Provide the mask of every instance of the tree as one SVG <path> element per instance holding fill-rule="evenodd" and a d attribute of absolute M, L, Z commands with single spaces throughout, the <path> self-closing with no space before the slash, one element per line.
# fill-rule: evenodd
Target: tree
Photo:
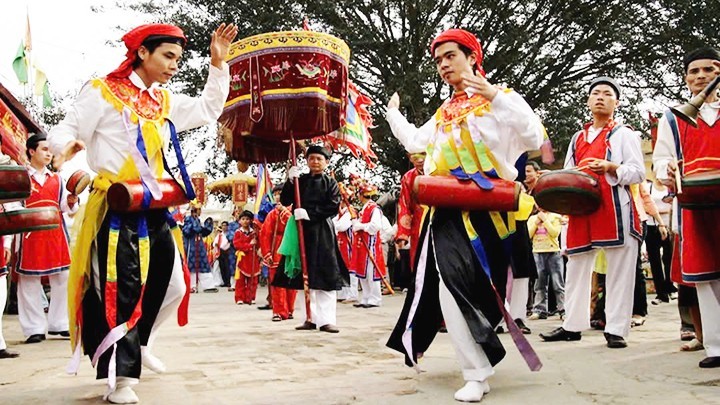
<path fill-rule="evenodd" d="M 386 189 L 409 167 L 402 147 L 393 138 L 383 118 L 385 103 L 393 92 L 400 92 L 403 111 L 411 122 L 421 124 L 429 118 L 449 92 L 436 73 L 428 49 L 431 40 L 442 30 L 452 27 L 462 27 L 478 35 L 486 55 L 483 65 L 489 80 L 494 83 L 504 83 L 520 92 L 540 115 L 559 154 L 563 154 L 571 136 L 589 116 L 585 105 L 587 82 L 597 75 L 613 75 L 625 88 L 620 115 L 638 129 L 647 130 L 648 125 L 636 105 L 643 100 L 658 99 L 668 103 L 681 99 L 683 92 L 680 61 L 685 51 L 703 44 L 720 44 L 720 39 L 713 16 L 720 15 L 720 3 L 715 0 L 660 0 L 653 2 L 638 0 L 519 1 L 515 0 L 450 0 L 442 2 L 427 0 L 406 1 L 394 0 L 297 0 L 274 4 L 258 1 L 216 3 L 205 0 L 186 0 L 171 3 L 145 2 L 136 7 L 155 14 L 159 19 L 177 23 L 185 29 L 191 39 L 188 48 L 190 59 L 179 78 L 190 92 L 198 92 L 203 82 L 202 67 L 192 62 L 206 53 L 210 30 L 222 21 L 233 21 L 241 27 L 240 37 L 265 32 L 298 28 L 302 15 L 307 15 L 314 29 L 332 34 L 346 41 L 352 50 L 351 77 L 377 104 L 371 109 L 379 126 L 372 132 L 380 164 L 379 176 L 384 176 Z"/>

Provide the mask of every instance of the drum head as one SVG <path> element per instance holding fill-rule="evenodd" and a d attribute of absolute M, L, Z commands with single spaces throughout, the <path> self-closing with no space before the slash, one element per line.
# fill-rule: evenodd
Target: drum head
<path fill-rule="evenodd" d="M 549 192 L 539 192 L 534 197 L 538 206 L 547 211 L 560 214 L 577 216 L 588 215 L 596 211 L 599 207 L 601 201 L 598 194 L 583 191 L 576 188 L 556 188 Z"/>
<path fill-rule="evenodd" d="M 574 188 L 560 189 L 556 188 L 551 194 L 546 192 L 540 192 L 535 195 L 535 201 L 539 207 L 547 211 L 565 215 L 589 215 L 596 211 L 600 206 L 600 199 L 598 195 L 593 193 L 588 193 Z"/>
<path fill-rule="evenodd" d="M 77 184 L 74 186 L 74 190 L 71 192 L 75 195 L 78 195 L 82 193 L 90 184 L 91 183 L 91 179 L 89 175 L 87 173 L 83 173 L 83 175 L 78 179 Z"/>
<path fill-rule="evenodd" d="M 547 211 L 568 215 L 578 216 L 591 214 L 599 208 L 601 201 L 597 180 L 588 174 L 574 170 L 558 170 L 541 175 L 536 184 L 533 196 L 538 206 Z"/>

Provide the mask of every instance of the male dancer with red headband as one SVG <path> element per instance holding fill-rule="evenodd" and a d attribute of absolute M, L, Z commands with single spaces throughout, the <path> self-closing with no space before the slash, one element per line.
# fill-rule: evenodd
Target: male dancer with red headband
<path fill-rule="evenodd" d="M 442 207 L 429 207 L 422 224 L 417 244 L 418 251 L 414 275 L 400 318 L 388 342 L 388 346 L 405 354 L 406 364 L 417 366 L 416 361 L 429 347 L 444 318 L 467 384 L 453 395 L 457 401 L 479 402 L 490 389 L 487 380 L 494 372 L 493 367 L 505 356 L 505 350 L 494 330 L 503 316 L 504 289 L 513 251 L 511 245 L 515 227 L 514 213 L 467 211 Z M 424 173 L 433 176 L 453 176 L 485 189 L 493 187 L 489 178 L 515 179 L 518 173 L 513 165 L 523 152 L 538 149 L 542 145 L 544 129 L 537 115 L 519 94 L 493 85 L 485 79 L 482 64 L 483 52 L 477 38 L 466 30 L 452 29 L 441 33 L 431 44 L 431 53 L 441 77 L 455 92 L 438 110 L 432 119 L 420 128 L 408 123 L 399 110 L 399 97 L 395 93 L 388 104 L 387 119 L 394 134 L 408 151 L 427 150 Z M 537 361 L 532 368 L 536 369 L 541 365 Z"/>
<path fill-rule="evenodd" d="M 80 150 L 87 149 L 88 165 L 97 173 L 74 252 L 69 286 L 71 337 L 75 354 L 70 370 L 76 372 L 80 358 L 80 339 L 97 370 L 97 378 L 108 378 L 108 391 L 104 398 L 113 403 L 136 403 L 139 399 L 131 387 L 138 382 L 141 370 L 141 346 L 147 344 L 155 325 L 168 318 L 184 295 L 180 255 L 177 241 L 171 233 L 180 236 L 168 209 L 149 209 L 150 200 L 164 201 L 158 180 L 165 176 L 163 148 L 171 140 L 177 157 L 186 193 L 190 199 L 194 195 L 179 149 L 178 132 L 214 123 L 221 113 L 229 91 L 229 69 L 224 61 L 238 27 L 223 24 L 211 35 L 209 76 L 202 94 L 196 98 L 175 94 L 157 85 L 167 83 L 178 71 L 178 64 L 187 40 L 181 29 L 173 25 L 150 24 L 135 28 L 122 37 L 127 49 L 127 59 L 114 71 L 105 77 L 92 80 L 83 87 L 67 117 L 49 133 L 51 150 L 57 155 L 56 165 L 71 158 Z M 120 212 L 109 210 L 106 195 L 111 183 L 142 180 L 145 203 L 141 212 Z"/>

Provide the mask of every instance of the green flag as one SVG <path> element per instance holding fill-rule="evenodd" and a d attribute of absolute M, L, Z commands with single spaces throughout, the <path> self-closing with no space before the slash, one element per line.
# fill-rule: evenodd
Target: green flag
<path fill-rule="evenodd" d="M 20 83 L 24 84 L 28 83 L 28 66 L 26 57 L 25 52 L 25 45 L 22 40 L 18 49 L 15 57 L 12 64 L 13 65 L 13 69 Z"/>
<path fill-rule="evenodd" d="M 36 76 L 34 86 L 34 95 L 38 96 L 42 96 L 43 100 L 43 107 L 52 107 L 52 98 L 49 91 L 49 87 L 47 77 L 43 70 L 36 65 L 35 64 L 35 68 Z"/>
<path fill-rule="evenodd" d="M 301 273 L 301 257 L 299 245 L 298 231 L 296 222 L 294 216 L 291 216 L 288 220 L 278 252 L 284 256 L 284 269 L 285 273 L 289 278 L 293 278 Z"/>
<path fill-rule="evenodd" d="M 43 107 L 48 108 L 52 107 L 53 105 L 53 101 L 51 96 L 49 90 L 48 82 L 46 81 L 43 87 L 43 94 L 42 92 L 43 100 Z"/>

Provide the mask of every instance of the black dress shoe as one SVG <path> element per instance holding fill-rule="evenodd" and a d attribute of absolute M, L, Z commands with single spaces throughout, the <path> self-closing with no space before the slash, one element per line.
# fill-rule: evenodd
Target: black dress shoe
<path fill-rule="evenodd" d="M 46 339 L 46 338 L 44 334 L 35 334 L 28 337 L 25 342 L 26 344 L 39 343 Z"/>
<path fill-rule="evenodd" d="M 699 362 L 699 367 L 702 368 L 715 368 L 720 367 L 720 356 L 715 356 L 711 357 L 707 357 Z"/>
<path fill-rule="evenodd" d="M 561 327 L 560 327 L 546 334 L 542 333 L 538 335 L 545 341 L 577 341 L 581 340 L 581 332 L 574 332 L 568 331 Z"/>
<path fill-rule="evenodd" d="M 48 331 L 48 335 L 55 336 L 59 336 L 67 338 L 71 337 L 69 331 Z"/>
<path fill-rule="evenodd" d="M 366 308 L 373 308 L 380 307 L 380 305 L 367 304 L 363 307 Z"/>
<path fill-rule="evenodd" d="M 324 325 L 319 328 L 320 331 L 330 333 L 339 333 L 339 329 L 335 326 L 331 324 L 326 324 L 328 325 Z"/>
<path fill-rule="evenodd" d="M 314 330 L 317 328 L 316 324 L 313 323 L 308 321 L 306 321 L 301 325 L 296 327 L 295 329 L 298 330 Z"/>
<path fill-rule="evenodd" d="M 624 348 L 628 347 L 626 342 L 622 337 L 615 335 L 607 333 L 604 333 L 607 343 L 607 347 L 610 348 Z"/>
<path fill-rule="evenodd" d="M 354 306 L 352 307 L 361 308 L 365 308 L 369 307 L 365 304 L 357 303 L 352 305 Z"/>
<path fill-rule="evenodd" d="M 516 324 L 523 334 L 530 334 L 532 333 L 529 327 L 526 326 L 523 321 L 519 318 L 514 320 Z"/>
<path fill-rule="evenodd" d="M 5 349 L 1 349 L 3 350 L 0 350 L 0 359 L 12 358 L 16 358 L 20 356 L 19 355 L 18 353 L 10 352 Z"/>
<path fill-rule="evenodd" d="M 265 306 L 260 306 L 256 308 L 259 310 L 271 310 L 272 308 L 272 306 L 268 305 L 263 305 Z"/>

